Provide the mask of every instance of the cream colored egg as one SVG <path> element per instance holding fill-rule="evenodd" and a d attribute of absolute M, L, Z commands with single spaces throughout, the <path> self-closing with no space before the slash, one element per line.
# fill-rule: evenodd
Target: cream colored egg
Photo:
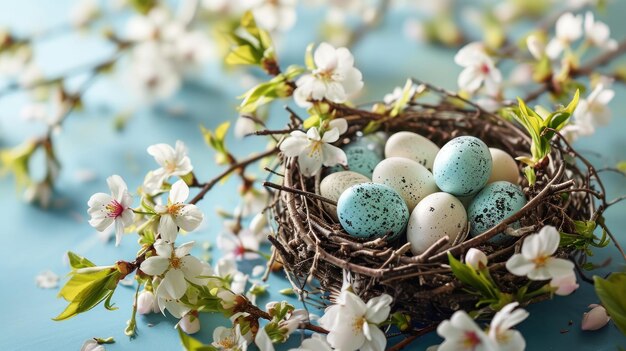
<path fill-rule="evenodd" d="M 438 192 L 425 197 L 414 209 L 411 214 L 407 228 L 407 239 L 411 246 L 413 254 L 418 255 L 422 253 L 437 241 L 445 236 L 449 237 L 448 247 L 460 234 L 466 232 L 467 222 L 467 216 L 465 208 L 457 198 L 447 193 L 442 192 Z"/>
<path fill-rule="evenodd" d="M 514 184 L 518 184 L 519 170 L 516 161 L 509 154 L 504 151 L 500 149 L 494 148 L 489 148 L 492 158 L 492 171 L 488 183 L 492 183 L 496 181 L 506 181 Z"/>
<path fill-rule="evenodd" d="M 438 146 L 428 139 L 418 134 L 411 132 L 403 131 L 394 134 L 389 137 L 385 146 L 385 157 L 401 157 L 410 159 L 415 161 L 426 167 L 430 171 L 432 171 L 435 158 L 440 149 Z"/>
<path fill-rule="evenodd" d="M 371 182 L 371 180 L 365 176 L 355 172 L 349 171 L 343 171 L 330 174 L 323 179 L 320 183 L 320 195 L 337 202 L 343 192 L 351 186 L 362 183 Z M 335 219 L 337 219 L 336 206 L 326 203 L 323 204 L 325 210 Z"/>
<path fill-rule="evenodd" d="M 410 159 L 399 157 L 391 157 L 382 161 L 375 167 L 372 178 L 373 183 L 384 184 L 394 189 L 404 200 L 410 212 L 425 196 L 439 191 L 439 190 L 431 173 L 422 165 Z"/>

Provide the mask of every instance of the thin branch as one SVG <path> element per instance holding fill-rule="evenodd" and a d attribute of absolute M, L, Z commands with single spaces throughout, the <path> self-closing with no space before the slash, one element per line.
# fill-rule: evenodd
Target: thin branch
<path fill-rule="evenodd" d="M 288 187 L 269 182 L 263 182 L 263 186 L 283 191 L 290 192 L 301 195 L 309 197 L 328 203 L 332 205 L 337 206 L 337 202 L 314 193 L 309 192 L 300 190 L 293 188 Z"/>

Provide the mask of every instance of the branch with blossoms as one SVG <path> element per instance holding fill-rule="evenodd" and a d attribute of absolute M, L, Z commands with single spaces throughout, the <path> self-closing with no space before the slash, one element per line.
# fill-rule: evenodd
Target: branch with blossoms
<path fill-rule="evenodd" d="M 567 105 L 529 108 L 523 98 L 513 107 L 505 97 L 500 71 L 483 44 L 472 43 L 460 50 L 454 60 L 465 68 L 459 77 L 461 91 L 452 93 L 410 80 L 370 109 L 356 107 L 348 100 L 363 88 L 362 76 L 349 49 L 325 43 L 307 49 L 303 66 L 281 67 L 268 33 L 260 28 L 249 13 L 241 20 L 227 59 L 232 64 L 258 65 L 272 77 L 243 94 L 239 110 L 252 124 L 246 133 L 270 137 L 272 144 L 266 151 L 241 159 L 230 152 L 224 139 L 230 125 L 224 123 L 215 130 L 201 130 L 208 145 L 216 151 L 216 163 L 228 168 L 209 181 L 198 181 L 183 143 L 152 145 L 147 150 L 161 167 L 148 172 L 138 192 L 139 204 L 136 208 L 124 180 L 114 175 L 107 180 L 112 194 L 96 193 L 89 201 L 90 224 L 101 231 L 114 226 L 118 245 L 125 231 L 138 233 L 141 248 L 135 259 L 103 267 L 70 252 L 71 274 L 60 294 L 69 304 L 55 319 L 65 320 L 101 304 L 113 310 L 111 299 L 119 282 L 133 273 L 138 287 L 126 334 L 135 335 L 137 313 L 166 312 L 179 320 L 180 336 L 186 349 L 245 349 L 252 341 L 262 350 L 272 350 L 299 328 L 317 333 L 302 342 L 301 349 L 384 350 L 390 337 L 405 335 L 397 348 L 406 346 L 420 335 L 435 329 L 444 339 L 440 350 L 525 349 L 525 339 L 513 328 L 529 316 L 520 306 L 558 295 L 568 295 L 578 288 L 576 267 L 584 269 L 587 250 L 617 242 L 604 223 L 602 213 L 615 201 L 606 201 L 603 185 L 593 167 L 569 146 L 568 139 L 578 122 L 600 111 L 593 104 L 613 96 L 602 88 L 581 100 L 578 91 L 584 89 L 571 68 L 578 67 L 570 55 L 574 35 L 565 38 L 560 28 L 580 19 L 569 13 L 557 21 L 556 39 L 549 45 L 551 54 L 570 58 L 558 64 L 547 54 L 551 83 L 560 87 L 545 89 Z M 444 237 L 428 246 L 422 254 L 410 256 L 410 245 L 388 247 L 388 234 L 374 240 L 352 240 L 330 221 L 333 211 L 311 211 L 338 205 L 338 200 L 309 191 L 313 183 L 318 186 L 322 171 L 334 167 L 353 167 L 343 141 L 355 138 L 356 134 L 406 127 L 427 131 L 441 140 L 449 140 L 455 134 L 444 128 L 458 128 L 452 115 L 471 120 L 470 127 L 482 135 L 505 130 L 502 145 L 530 153 L 518 159 L 526 164 L 524 187 L 531 200 L 512 215 L 472 239 Z M 190 254 L 194 242 L 177 244 L 178 233 L 196 231 L 205 216 L 196 205 L 222 180 L 234 174 L 240 178 L 242 203 L 229 218 L 234 220 L 218 238 L 218 246 L 227 251 L 214 267 Z M 426 298 L 457 290 L 471 297 L 471 302 L 439 324 L 418 328 L 398 305 L 399 297 L 377 290 L 362 291 L 377 284 L 388 286 L 412 279 L 435 281 L 447 277 Z M 255 297 L 266 291 L 262 280 L 254 278 L 275 265 L 284 265 L 294 290 L 305 303 L 316 303 L 316 292 L 331 290 L 330 303 L 317 321 L 307 312 L 285 302 L 272 302 L 262 309 L 255 305 Z M 268 130 L 253 113 L 274 100 L 292 100 L 307 113 L 305 120 L 289 109 L 291 120 L 284 130 Z M 230 318 L 231 326 L 216 328 L 210 346 L 188 336 L 200 329 L 200 312 L 219 312 Z M 621 282 L 621 275 L 598 282 L 596 288 L 606 312 L 623 327 L 619 312 L 623 306 L 610 289 Z M 263 183 L 277 193 L 255 188 L 256 178 L 247 172 L 249 165 L 270 158 L 278 161 L 266 169 L 284 180 L 282 184 Z M 236 259 L 265 256 L 259 247 L 262 237 L 274 244 L 266 266 L 249 275 L 237 270 Z M 513 237 L 516 243 L 495 251 L 485 243 L 503 233 Z M 587 169 L 556 162 L 567 155 L 580 158 Z M 598 22 L 588 15 L 587 36 L 597 38 Z M 333 265 L 345 275 L 320 274 L 322 265 Z M 442 98 L 439 106 L 419 99 L 430 92 Z M 549 220 L 532 212 L 541 204 L 553 215 Z M 596 327 L 599 311 L 594 309 L 587 318 L 589 328 Z M 618 54 L 602 54 L 590 64 L 604 64 Z M 333 282 L 308 291 L 314 277 Z M 495 110 L 475 98 L 484 93 L 496 104 Z M 304 260 L 294 252 L 295 248 L 315 254 Z M 302 235 L 286 239 L 285 226 Z M 307 270 L 305 275 L 295 276 L 295 265 Z M 493 316 L 487 330 L 478 324 Z M 243 228 L 244 218 L 253 217 L 248 228 Z M 364 288 L 358 277 L 371 277 Z M 604 230 L 600 239 L 593 232 L 598 227 Z M 602 191 L 595 191 L 591 183 L 597 181 Z M 519 228 L 516 223 L 524 218 L 527 226 Z M 425 125 L 424 116 L 438 123 Z M 274 222 L 267 222 L 267 208 Z M 383 263 L 368 267 L 363 262 Z M 596 199 L 602 202 L 598 209 L 593 203 Z M 489 247 L 491 251 L 481 251 L 476 247 Z M 579 262 L 570 260 L 581 254 Z M 340 289 L 332 289 L 340 281 Z"/>

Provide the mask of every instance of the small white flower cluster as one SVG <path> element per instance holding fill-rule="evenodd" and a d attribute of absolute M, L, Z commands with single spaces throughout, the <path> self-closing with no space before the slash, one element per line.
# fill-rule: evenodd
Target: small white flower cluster
<path fill-rule="evenodd" d="M 191 68 L 197 67 L 208 59 L 213 51 L 212 43 L 204 32 L 188 28 L 188 24 L 181 19 L 175 17 L 164 7 L 154 7 L 147 15 L 136 15 L 128 20 L 126 27 L 126 36 L 133 44 L 131 55 L 131 81 L 145 97 L 150 99 L 157 98 L 163 99 L 169 97 L 178 90 L 181 84 L 182 75 Z"/>
<path fill-rule="evenodd" d="M 272 32 L 286 32 L 295 25 L 297 17 L 296 8 L 297 0 L 205 0 L 201 3 L 205 9 L 211 13 L 216 13 L 222 15 L 226 14 L 235 17 L 239 17 L 246 11 L 251 11 L 259 27 Z"/>

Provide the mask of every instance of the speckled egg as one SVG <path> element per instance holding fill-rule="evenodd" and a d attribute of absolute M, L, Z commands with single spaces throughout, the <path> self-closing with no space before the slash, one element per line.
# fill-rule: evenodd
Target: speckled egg
<path fill-rule="evenodd" d="M 514 184 L 518 184 L 519 170 L 516 161 L 506 152 L 500 149 L 494 148 L 489 148 L 490 153 L 492 158 L 492 169 L 490 177 L 487 183 L 492 183 L 496 181 L 507 181 Z"/>
<path fill-rule="evenodd" d="M 416 133 L 406 131 L 402 131 L 394 134 L 389 137 L 385 146 L 385 157 L 401 157 L 410 159 L 419 163 L 424 166 L 429 170 L 433 170 L 433 163 L 437 154 L 440 150 L 438 146 L 428 139 Z"/>
<path fill-rule="evenodd" d="M 486 184 L 491 174 L 492 166 L 491 156 L 488 148 L 484 142 L 477 138 L 470 136 L 462 136 L 453 139 L 444 145 L 436 157 L 433 167 L 433 174 L 438 187 L 443 191 L 461 197 L 469 196 L 478 193 Z"/>
<path fill-rule="evenodd" d="M 351 235 L 365 239 L 373 239 L 382 237 L 390 232 L 389 240 L 395 240 L 404 232 L 409 216 L 409 211 L 402 197 L 392 188 L 382 184 L 367 183 L 350 186 L 340 197 L 337 206 L 337 214 L 342 227 Z"/>
<path fill-rule="evenodd" d="M 373 171 L 377 164 L 382 160 L 382 156 L 377 151 L 362 145 L 356 144 L 349 144 L 343 147 L 347 157 L 348 165 L 349 170 L 363 175 L 371 179 Z M 336 166 L 331 168 L 330 172 L 332 173 L 345 170 L 340 166 Z"/>
<path fill-rule="evenodd" d="M 439 191 L 432 175 L 424 166 L 410 159 L 398 157 L 390 157 L 380 162 L 373 171 L 372 182 L 387 185 L 394 189 L 404 200 L 410 212 L 426 196 L 435 192 Z"/>
<path fill-rule="evenodd" d="M 357 146 L 361 146 L 373 151 L 375 151 L 382 159 L 384 156 L 384 149 L 385 143 L 388 137 L 385 132 L 379 132 L 363 135 L 359 132 L 356 138 L 350 145 Z"/>
<path fill-rule="evenodd" d="M 343 171 L 339 172 L 333 173 L 324 178 L 320 183 L 320 195 L 333 201 L 337 201 L 343 192 L 351 186 L 362 183 L 371 182 L 370 179 L 358 173 L 350 171 Z M 323 205 L 327 213 L 337 219 L 337 215 L 336 206 L 324 202 Z"/>
<path fill-rule="evenodd" d="M 493 227 L 520 210 L 527 202 L 525 195 L 519 186 L 505 181 L 497 181 L 488 185 L 476 195 L 468 209 L 468 216 L 471 228 L 469 233 L 473 236 L 481 233 Z M 498 242 L 505 238 L 504 235 L 499 235 L 492 240 L 492 242 Z M 512 227 L 517 228 L 519 224 L 515 222 Z"/>
<path fill-rule="evenodd" d="M 453 242 L 459 235 L 465 232 L 467 225 L 467 215 L 464 207 L 460 201 L 452 195 L 442 192 L 438 192 L 426 196 L 415 208 L 412 212 L 409 221 L 407 229 L 407 239 L 411 246 L 412 251 L 416 256 L 422 253 L 438 240 L 445 236 L 449 237 L 449 244 Z"/>

